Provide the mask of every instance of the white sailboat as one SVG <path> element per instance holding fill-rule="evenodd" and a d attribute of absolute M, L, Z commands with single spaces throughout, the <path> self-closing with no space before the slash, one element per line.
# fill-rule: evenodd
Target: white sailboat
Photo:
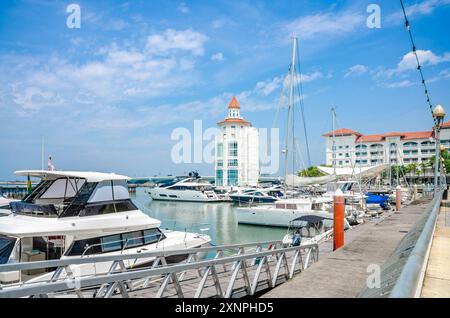
<path fill-rule="evenodd" d="M 330 210 L 332 206 L 332 198 L 324 197 L 317 197 L 306 196 L 298 198 L 287 198 L 275 201 L 272 205 L 261 206 L 245 207 L 237 208 L 237 215 L 238 223 L 269 226 L 287 227 L 290 221 L 296 218 L 308 215 L 315 215 L 323 217 L 330 217 Z M 294 141 L 294 132 L 292 128 L 292 124 L 294 109 L 294 84 L 297 78 L 296 71 L 296 62 L 297 38 L 293 37 L 292 59 L 289 76 L 290 80 L 289 91 L 289 101 L 287 109 L 287 117 L 286 148 L 284 149 L 285 161 L 285 189 L 284 193 L 287 194 L 287 186 L 298 181 L 298 178 L 288 174 L 288 162 L 290 138 Z"/>

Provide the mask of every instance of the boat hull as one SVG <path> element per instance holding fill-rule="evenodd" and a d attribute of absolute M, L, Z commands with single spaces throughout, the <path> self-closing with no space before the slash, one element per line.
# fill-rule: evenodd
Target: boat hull
<path fill-rule="evenodd" d="M 221 202 L 225 200 L 219 197 L 213 192 L 209 195 L 204 193 L 200 191 L 184 190 L 171 190 L 160 188 L 149 189 L 148 193 L 152 200 L 165 201 L 172 201 L 195 202 Z"/>
<path fill-rule="evenodd" d="M 274 209 L 266 209 L 244 208 L 236 208 L 237 214 L 238 223 L 243 224 L 266 226 L 279 227 L 288 227 L 290 221 L 301 216 L 309 215 L 314 214 L 320 216 L 327 217 L 329 218 L 334 216 L 330 213 L 325 211 L 307 210 Z"/>

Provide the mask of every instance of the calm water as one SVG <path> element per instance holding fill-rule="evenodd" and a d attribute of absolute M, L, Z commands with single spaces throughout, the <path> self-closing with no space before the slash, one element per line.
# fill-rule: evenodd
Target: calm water
<path fill-rule="evenodd" d="M 281 240 L 286 233 L 286 229 L 245 225 L 238 225 L 234 206 L 230 203 L 200 203 L 182 202 L 152 201 L 147 193 L 145 188 L 137 188 L 136 194 L 131 194 L 132 199 L 141 208 L 143 212 L 148 214 L 152 217 L 162 221 L 162 228 L 183 230 L 187 227 L 189 231 L 200 232 L 200 229 L 210 229 L 204 233 L 211 235 L 212 243 L 218 245 L 251 242 L 258 242 L 272 240 Z"/>

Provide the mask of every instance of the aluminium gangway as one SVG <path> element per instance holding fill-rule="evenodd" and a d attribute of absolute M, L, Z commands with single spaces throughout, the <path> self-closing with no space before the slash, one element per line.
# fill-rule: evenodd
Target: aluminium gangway
<path fill-rule="evenodd" d="M 55 269 L 50 279 L 42 282 L 23 282 L 7 285 L 0 285 L 0 298 L 5 297 L 97 297 L 101 298 L 118 297 L 196 297 L 212 297 L 235 298 L 254 295 L 279 285 L 306 269 L 313 263 L 318 261 L 320 246 L 316 243 L 310 243 L 299 246 L 284 246 L 281 241 L 268 241 L 270 242 L 225 245 L 159 252 L 150 252 L 109 256 L 94 256 L 57 260 L 22 263 L 16 263 L 0 265 L 0 272 L 22 271 L 36 269 Z M 109 271 L 87 276 L 74 275 L 73 265 L 102 263 L 103 262 L 110 264 Z M 154 260 L 145 267 L 133 268 L 132 263 L 141 258 Z M 168 264 L 167 259 L 176 256 L 185 258 L 182 262 Z M 208 255 L 201 259 L 200 255 Z"/>

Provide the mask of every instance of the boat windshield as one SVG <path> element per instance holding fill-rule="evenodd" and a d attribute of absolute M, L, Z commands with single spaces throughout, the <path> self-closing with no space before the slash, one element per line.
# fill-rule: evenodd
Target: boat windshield
<path fill-rule="evenodd" d="M 15 238 L 11 238 L 6 236 L 0 235 L 0 264 L 6 264 L 8 261 L 13 250 L 16 240 Z"/>
<path fill-rule="evenodd" d="M 84 179 L 74 178 L 59 178 L 59 179 L 41 182 L 28 197 L 22 201 L 10 203 L 12 212 L 16 214 L 23 214 L 35 216 L 54 217 L 89 216 L 93 215 L 138 210 L 131 201 L 128 192 L 126 180 L 107 180 L 99 182 L 88 182 Z"/>

